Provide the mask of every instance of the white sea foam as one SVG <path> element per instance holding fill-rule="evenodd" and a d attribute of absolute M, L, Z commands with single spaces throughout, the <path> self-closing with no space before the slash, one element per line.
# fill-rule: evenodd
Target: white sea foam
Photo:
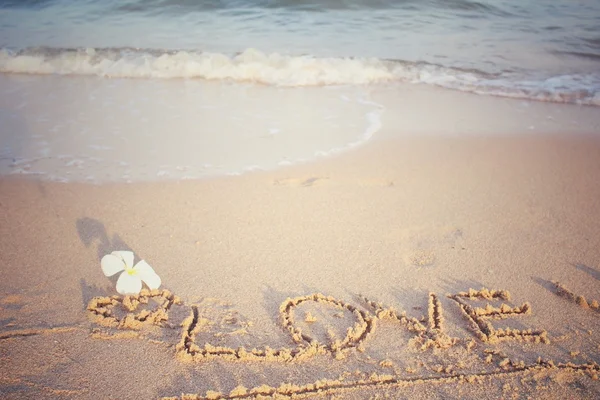
<path fill-rule="evenodd" d="M 393 73 L 380 59 L 324 58 L 317 58 L 309 56 L 287 56 L 276 53 L 266 54 L 254 49 L 249 49 L 240 54 L 233 56 L 217 53 L 199 53 L 187 51 L 168 52 L 144 51 L 129 49 L 55 49 L 43 48 L 27 50 L 15 53 L 5 49 L 0 50 L 0 71 L 7 73 L 93 75 L 117 78 L 199 78 L 211 80 L 228 80 L 286 86 L 306 86 L 348 84 L 363 84 L 394 79 Z"/>
<path fill-rule="evenodd" d="M 513 72 L 491 74 L 476 70 L 457 69 L 433 64 L 366 58 L 315 57 L 310 55 L 294 56 L 273 53 L 267 54 L 252 48 L 233 56 L 220 53 L 185 51 L 168 51 L 128 49 L 67 49 L 33 48 L 15 52 L 5 49 L 0 49 L 0 72 L 9 73 L 77 75 L 92 75 L 110 78 L 147 78 L 170 79 L 180 78 L 248 82 L 285 87 L 325 86 L 330 85 L 362 85 L 386 82 L 424 83 L 474 93 L 554 102 L 584 104 L 600 106 L 600 73 L 549 75 L 518 74 Z"/>

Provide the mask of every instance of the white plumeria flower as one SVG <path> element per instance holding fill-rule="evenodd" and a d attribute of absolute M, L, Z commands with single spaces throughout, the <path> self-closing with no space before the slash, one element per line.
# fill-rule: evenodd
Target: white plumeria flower
<path fill-rule="evenodd" d="M 123 271 L 117 281 L 116 288 L 117 292 L 123 295 L 134 294 L 139 294 L 142 288 L 142 280 L 151 290 L 159 288 L 161 284 L 161 280 L 150 265 L 146 261 L 141 260 L 133 267 L 134 253 L 130 251 L 115 251 L 110 254 L 104 256 L 101 261 L 101 267 L 104 274 L 108 277 L 112 276 L 119 272 Z"/>

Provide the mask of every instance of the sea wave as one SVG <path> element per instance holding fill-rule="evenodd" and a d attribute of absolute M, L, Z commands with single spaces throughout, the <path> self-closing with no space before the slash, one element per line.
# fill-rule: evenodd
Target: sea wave
<path fill-rule="evenodd" d="M 105 0 L 104 12 L 121 13 L 137 13 L 166 12 L 183 14 L 193 12 L 202 12 L 220 10 L 261 9 L 269 9 L 293 11 L 298 10 L 308 12 L 322 13 L 332 10 L 358 10 L 403 8 L 412 9 L 445 8 L 453 10 L 479 12 L 483 18 L 487 15 L 508 15 L 508 13 L 499 6 L 471 0 L 430 0 L 422 3 L 411 1 L 383 0 L 304 0 L 300 2 L 296 0 L 223 0 L 219 1 L 211 0 L 131 0 L 125 1 Z M 0 0 L 0 8 L 11 9 L 11 8 L 30 9 L 49 7 L 53 6 L 54 0 Z"/>
<path fill-rule="evenodd" d="M 268 85 L 288 87 L 340 85 L 360 85 L 396 82 L 423 83 L 474 93 L 535 100 L 600 106 L 600 74 L 577 74 L 554 76 L 528 76 L 510 71 L 492 74 L 473 69 L 462 69 L 421 62 L 367 58 L 316 57 L 309 55 L 295 56 L 272 53 L 268 54 L 251 48 L 234 56 L 220 53 L 124 48 L 103 48 L 59 49 L 42 47 L 14 51 L 5 48 L 0 50 L 0 73 L 29 74 L 92 75 L 110 78 L 153 78 L 168 79 L 185 78 L 257 83 Z"/>

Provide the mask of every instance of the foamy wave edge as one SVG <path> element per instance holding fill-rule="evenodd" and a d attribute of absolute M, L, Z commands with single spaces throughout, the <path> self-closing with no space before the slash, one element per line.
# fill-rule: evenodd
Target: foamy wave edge
<path fill-rule="evenodd" d="M 219 53 L 184 51 L 141 50 L 129 48 L 85 49 L 30 48 L 18 51 L 0 48 L 0 73 L 29 74 L 92 75 L 110 78 L 157 78 L 166 79 L 185 78 L 247 82 L 286 87 L 324 86 L 331 85 L 361 85 L 394 82 L 423 83 L 473 93 L 542 101 L 600 106 L 600 74 L 567 75 L 524 79 L 513 74 L 488 74 L 475 70 L 463 70 L 425 63 L 371 58 L 322 58 L 311 56 L 289 56 L 276 53 L 266 54 L 254 49 L 248 49 L 239 54 L 231 56 Z"/>

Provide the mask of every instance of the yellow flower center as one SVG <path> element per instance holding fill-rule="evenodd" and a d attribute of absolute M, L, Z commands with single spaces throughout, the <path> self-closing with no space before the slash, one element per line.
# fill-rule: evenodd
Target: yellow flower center
<path fill-rule="evenodd" d="M 137 275 L 137 271 L 133 268 L 128 266 L 125 266 L 125 270 L 130 276 L 134 276 Z"/>

